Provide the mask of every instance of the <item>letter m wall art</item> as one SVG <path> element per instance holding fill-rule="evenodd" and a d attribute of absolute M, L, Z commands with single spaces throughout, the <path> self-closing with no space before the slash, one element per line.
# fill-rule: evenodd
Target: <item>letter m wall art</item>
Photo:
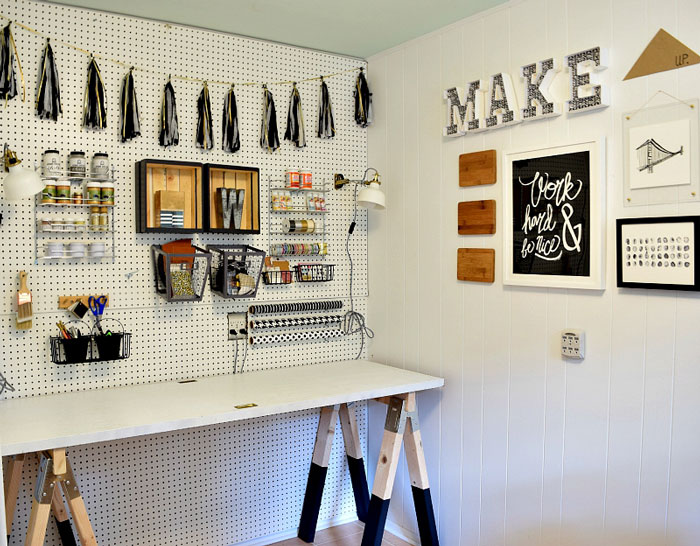
<path fill-rule="evenodd" d="M 504 159 L 504 283 L 512 285 L 604 290 L 604 195 L 604 140 L 548 148 L 506 153 Z"/>

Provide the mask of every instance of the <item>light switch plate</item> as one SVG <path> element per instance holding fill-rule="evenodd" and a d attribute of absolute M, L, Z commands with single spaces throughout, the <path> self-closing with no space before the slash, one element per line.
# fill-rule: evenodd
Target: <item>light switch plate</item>
<path fill-rule="evenodd" d="M 247 313 L 228 313 L 228 340 L 247 339 Z"/>
<path fill-rule="evenodd" d="M 561 332 L 561 353 L 564 357 L 576 360 L 583 360 L 585 355 L 585 331 L 578 329 L 567 329 Z"/>

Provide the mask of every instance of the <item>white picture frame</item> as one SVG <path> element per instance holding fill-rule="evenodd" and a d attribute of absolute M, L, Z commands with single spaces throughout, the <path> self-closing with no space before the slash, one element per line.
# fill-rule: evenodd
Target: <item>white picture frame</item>
<path fill-rule="evenodd" d="M 506 285 L 552 288 L 603 290 L 605 285 L 605 138 L 569 144 L 505 153 L 503 159 L 503 278 Z M 517 228 L 513 220 L 518 215 Z M 541 174 L 535 183 L 536 172 Z M 550 191 L 539 191 L 543 186 Z M 518 192 L 514 200 L 514 187 Z"/>

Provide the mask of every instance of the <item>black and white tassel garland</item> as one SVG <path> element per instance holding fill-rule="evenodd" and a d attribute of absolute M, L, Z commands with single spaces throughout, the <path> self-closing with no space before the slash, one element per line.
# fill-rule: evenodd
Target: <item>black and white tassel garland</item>
<path fill-rule="evenodd" d="M 238 119 L 237 106 L 234 90 L 233 83 L 227 93 L 224 105 L 222 129 L 222 150 L 233 153 L 240 150 L 240 140 Z"/>
<path fill-rule="evenodd" d="M 103 129 L 107 126 L 105 94 L 104 85 L 99 68 L 94 57 L 92 57 L 88 69 L 88 76 L 84 99 L 83 126 L 86 128 Z"/>
<path fill-rule="evenodd" d="M 122 85 L 120 118 L 121 116 L 121 141 L 126 142 L 140 135 L 140 125 L 138 107 L 133 75 L 133 66 L 125 76 Z"/>
<path fill-rule="evenodd" d="M 319 105 L 318 128 L 318 137 L 324 139 L 330 139 L 335 136 L 335 132 L 332 108 L 330 98 L 328 87 L 322 76 L 319 94 Z"/>
<path fill-rule="evenodd" d="M 213 148 L 213 138 L 212 121 L 211 106 L 207 82 L 205 81 L 197 102 L 198 115 L 196 139 L 196 143 L 197 147 L 209 150 Z"/>
<path fill-rule="evenodd" d="M 301 148 L 306 146 L 305 131 L 301 100 L 299 92 L 295 83 L 293 83 L 293 88 L 290 96 L 286 131 L 283 139 L 294 142 L 297 148 Z"/>
<path fill-rule="evenodd" d="M 164 88 L 163 93 L 161 111 L 161 125 L 159 137 L 159 141 L 160 145 L 165 147 L 177 145 L 179 142 L 179 130 L 176 103 L 174 89 L 169 78 Z"/>
<path fill-rule="evenodd" d="M 357 124 L 364 128 L 371 124 L 372 120 L 372 97 L 364 72 L 363 68 L 360 68 L 356 83 L 354 95 L 355 101 L 355 120 Z"/>
<path fill-rule="evenodd" d="M 280 146 L 277 127 L 276 111 L 274 104 L 273 96 L 267 88 L 267 85 L 263 85 L 263 113 L 261 127 L 261 136 L 260 141 L 261 147 L 271 152 L 276 151 Z"/>
<path fill-rule="evenodd" d="M 23 74 L 19 57 L 11 30 L 11 22 L 3 28 L 0 34 L 0 99 L 10 100 L 17 95 L 16 75 L 14 69 L 14 59 L 17 58 L 18 67 L 22 81 L 23 93 L 23 102 L 26 97 L 26 91 Z"/>
<path fill-rule="evenodd" d="M 36 106 L 36 113 L 42 119 L 53 119 L 55 122 L 62 113 L 62 108 L 60 95 L 59 76 L 55 61 L 54 55 L 49 40 L 47 39 L 42 63 L 42 67 L 37 91 Z"/>

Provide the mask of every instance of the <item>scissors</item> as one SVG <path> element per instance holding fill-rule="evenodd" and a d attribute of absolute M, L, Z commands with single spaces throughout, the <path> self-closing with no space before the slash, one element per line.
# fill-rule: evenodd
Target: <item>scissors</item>
<path fill-rule="evenodd" d="M 100 323 L 107 301 L 107 297 L 103 295 L 96 298 L 91 296 L 88 301 L 90 310 L 95 317 L 95 322 L 100 334 L 105 335 Z"/>

